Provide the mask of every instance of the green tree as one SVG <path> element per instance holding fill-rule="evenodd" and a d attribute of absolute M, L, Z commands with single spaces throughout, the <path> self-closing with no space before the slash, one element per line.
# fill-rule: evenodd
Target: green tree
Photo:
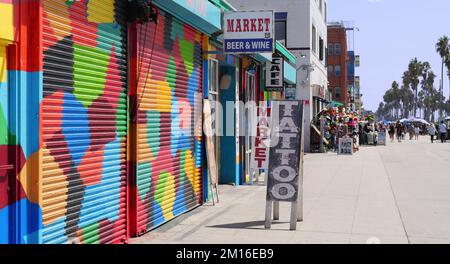
<path fill-rule="evenodd" d="M 416 59 L 418 58 L 413 58 L 410 62 L 408 66 L 408 72 L 407 70 L 409 84 L 414 93 L 413 111 L 413 115 L 416 116 L 417 112 L 417 105 L 418 91 L 420 80 L 419 78 L 422 76 L 423 69 L 422 71 L 423 66 L 421 62 Z"/>
<path fill-rule="evenodd" d="M 444 64 L 449 60 L 450 54 L 449 56 L 450 51 L 449 42 L 450 42 L 448 37 L 446 36 L 442 36 L 438 41 L 436 45 L 436 51 L 440 56 L 442 60 L 441 69 L 441 77 L 440 92 L 443 93 Z M 447 67 L 450 71 L 449 66 L 448 64 Z M 450 77 L 450 73 L 449 72 L 449 75 Z"/>

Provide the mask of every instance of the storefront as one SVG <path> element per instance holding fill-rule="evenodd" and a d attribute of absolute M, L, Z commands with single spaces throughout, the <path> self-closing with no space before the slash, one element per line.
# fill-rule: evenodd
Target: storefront
<path fill-rule="evenodd" d="M 240 147 L 241 151 L 241 176 L 241 183 L 250 184 L 260 179 L 260 169 L 256 167 L 255 154 L 255 140 L 258 133 L 258 121 L 260 118 L 260 114 L 266 115 L 270 117 L 271 100 L 292 99 L 292 91 L 290 98 L 286 98 L 286 89 L 290 88 L 295 90 L 297 77 L 295 66 L 296 61 L 294 57 L 284 46 L 277 42 L 276 49 L 274 54 L 256 54 L 249 57 L 245 56 L 241 65 L 241 76 L 242 80 L 241 91 L 241 97 L 244 101 L 245 107 L 241 114 L 243 133 L 241 137 L 241 143 Z M 281 58 L 279 67 L 280 71 L 280 87 L 275 89 L 268 89 L 267 75 L 268 67 L 268 63 L 272 63 L 273 58 Z M 259 108 L 261 104 L 265 106 L 268 112 Z M 254 101 L 254 104 L 249 103 Z"/>
<path fill-rule="evenodd" d="M 181 214 L 202 204 L 204 197 L 204 183 L 206 175 L 204 168 L 204 145 L 202 133 L 202 100 L 207 93 L 203 90 L 208 84 L 207 76 L 208 66 L 206 52 L 208 45 L 208 35 L 220 30 L 220 9 L 205 0 L 199 1 L 177 0 L 173 1 L 153 1 L 156 7 L 157 16 L 155 21 L 134 24 L 130 30 L 130 39 L 134 40 L 130 55 L 132 63 L 132 87 L 130 92 L 131 118 L 130 136 L 132 149 L 131 158 L 132 164 L 131 174 L 135 174 L 137 178 L 131 178 L 130 209 L 130 227 L 132 236 L 140 235 L 155 228 Z"/>

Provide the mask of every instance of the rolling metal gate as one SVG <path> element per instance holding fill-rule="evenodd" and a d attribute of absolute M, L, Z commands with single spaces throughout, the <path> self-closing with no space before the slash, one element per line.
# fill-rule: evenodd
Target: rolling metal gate
<path fill-rule="evenodd" d="M 123 243 L 127 240 L 126 215 L 126 156 L 127 134 L 127 28 L 124 20 L 125 0 L 85 0 L 77 1 L 43 0 L 44 11 L 43 26 L 44 68 L 43 72 L 42 127 L 43 138 L 41 191 L 42 203 L 42 243 Z"/>
<path fill-rule="evenodd" d="M 155 227 L 200 204 L 202 195 L 201 182 L 201 163 L 202 148 L 201 139 L 202 119 L 202 47 L 203 35 L 187 25 L 161 11 L 158 17 L 158 24 L 152 23 L 138 26 L 137 32 L 138 38 L 138 74 L 138 86 L 137 95 L 138 99 L 137 160 L 137 192 L 136 196 L 137 233 L 141 234 Z"/>

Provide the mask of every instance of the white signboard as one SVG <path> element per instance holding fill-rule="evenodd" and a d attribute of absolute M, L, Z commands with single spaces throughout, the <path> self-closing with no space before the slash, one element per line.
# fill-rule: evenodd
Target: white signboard
<path fill-rule="evenodd" d="M 282 91 L 284 87 L 283 79 L 284 75 L 284 59 L 281 57 L 273 57 L 271 63 L 266 63 L 266 85 L 265 90 L 268 91 Z"/>
<path fill-rule="evenodd" d="M 225 12 L 223 18 L 224 44 L 224 52 L 227 53 L 239 54 L 246 53 L 273 53 L 275 48 L 274 41 L 274 11 L 233 11 L 231 12 Z"/>
<path fill-rule="evenodd" d="M 268 116 L 267 111 L 268 109 L 265 101 L 261 102 L 258 109 L 257 121 L 256 126 L 256 135 L 252 141 L 251 166 L 252 170 L 256 171 L 259 169 L 264 169 L 266 172 L 268 169 L 268 165 L 270 137 L 270 129 Z"/>
<path fill-rule="evenodd" d="M 338 154 L 341 155 L 353 155 L 353 139 L 351 138 L 340 138 L 339 141 L 339 145 Z"/>

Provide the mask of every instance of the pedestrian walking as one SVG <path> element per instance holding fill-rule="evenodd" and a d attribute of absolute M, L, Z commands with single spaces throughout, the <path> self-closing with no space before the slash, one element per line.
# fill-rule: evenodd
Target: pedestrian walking
<path fill-rule="evenodd" d="M 434 125 L 432 123 L 430 126 L 429 124 L 428 130 L 428 134 L 429 134 L 431 139 L 431 143 L 434 143 L 434 138 L 436 134 L 436 129 Z"/>
<path fill-rule="evenodd" d="M 445 143 L 447 138 L 447 128 L 444 122 L 445 121 L 441 121 L 440 126 L 439 124 L 439 128 L 440 138 L 442 143 Z"/>
<path fill-rule="evenodd" d="M 389 131 L 388 132 L 390 137 L 391 143 L 394 141 L 395 133 L 395 129 L 394 125 L 391 124 L 389 127 Z"/>
<path fill-rule="evenodd" d="M 419 138 L 420 133 L 420 129 L 419 126 L 415 126 L 414 130 L 415 134 L 415 140 L 418 140 Z"/>
<path fill-rule="evenodd" d="M 402 124 L 398 121 L 397 120 L 396 129 L 396 130 L 398 142 L 401 142 L 403 135 L 403 128 Z"/>

